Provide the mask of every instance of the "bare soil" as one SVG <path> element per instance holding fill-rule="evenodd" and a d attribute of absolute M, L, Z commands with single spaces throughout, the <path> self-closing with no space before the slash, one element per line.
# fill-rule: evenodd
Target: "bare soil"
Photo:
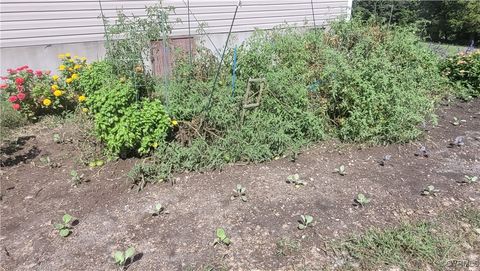
<path fill-rule="evenodd" d="M 232 165 L 221 171 L 201 173 L 186 173 L 175 176 L 174 182 L 150 185 L 140 192 L 132 190 L 126 174 L 138 160 L 130 159 L 111 162 L 100 168 L 91 169 L 80 162 L 76 142 L 55 143 L 52 138 L 54 133 L 60 133 L 64 139 L 75 138 L 75 126 L 63 125 L 52 128 L 39 124 L 28 128 L 17 141 L 4 142 L 1 147 L 1 232 L 0 243 L 1 269 L 8 270 L 116 270 L 111 255 L 114 250 L 134 246 L 139 254 L 127 270 L 204 270 L 209 266 L 231 270 L 297 270 L 301 266 L 313 269 L 338 265 L 338 258 L 326 249 L 328 242 L 362 232 L 369 228 L 397 225 L 401 222 L 433 218 L 450 210 L 466 207 L 480 208 L 480 184 L 468 185 L 457 183 L 467 175 L 480 175 L 480 99 L 467 103 L 458 103 L 438 109 L 438 125 L 426 128 L 425 137 L 419 141 L 406 144 L 369 147 L 326 141 L 306 150 L 293 163 L 288 157 L 262 164 Z M 60 221 L 65 211 L 79 220 L 69 237 L 61 238 L 51 224 Z M 217 227 L 223 227 L 233 242 L 230 246 L 212 245 Z M 281 255 L 276 244 L 281 240 L 294 240 L 300 246 L 298 251 Z M 309 214 L 315 218 L 314 226 L 302 231 L 297 229 L 300 214 Z M 230 200 L 237 183 L 246 186 L 248 201 Z M 370 204 L 362 208 L 353 206 L 353 200 L 359 192 L 371 198 Z M 298 188 L 286 182 L 287 176 L 297 173 L 308 184 Z M 70 174 L 75 169 L 89 181 L 73 187 Z M 154 217 L 150 214 L 155 203 L 162 203 L 169 213 Z M 430 184 L 440 191 L 436 197 L 421 196 L 422 190 Z M 414 155 L 423 144 L 429 149 L 428 157 Z M 449 146 L 457 136 L 464 136 L 465 145 Z M 343 177 L 333 171 L 341 165 L 345 165 L 347 174 Z M 454 117 L 467 121 L 457 126 L 451 124 Z M 386 155 L 392 156 L 383 167 L 378 162 Z M 47 156 L 55 166 L 51 167 L 44 161 Z M 480 251 L 480 247 L 472 247 L 473 253 Z"/>

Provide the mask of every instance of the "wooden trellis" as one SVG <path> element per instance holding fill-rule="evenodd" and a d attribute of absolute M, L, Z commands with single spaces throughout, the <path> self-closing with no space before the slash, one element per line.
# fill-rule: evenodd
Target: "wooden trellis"
<path fill-rule="evenodd" d="M 249 78 L 248 82 L 247 83 L 247 88 L 244 97 L 243 104 L 243 108 L 241 116 L 241 120 L 242 124 L 245 116 L 245 114 L 247 109 L 252 109 L 257 107 L 260 106 L 262 93 L 264 90 L 266 83 L 266 82 L 265 78 Z M 253 89 L 252 85 L 258 85 L 258 87 Z"/>

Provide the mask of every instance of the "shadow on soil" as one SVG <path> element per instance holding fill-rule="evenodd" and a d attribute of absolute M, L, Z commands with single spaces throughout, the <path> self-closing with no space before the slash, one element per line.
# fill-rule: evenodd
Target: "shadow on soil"
<path fill-rule="evenodd" d="M 0 159 L 0 163 L 1 167 L 11 167 L 27 161 L 33 159 L 39 155 L 41 151 L 35 146 L 31 147 L 26 153 L 20 154 L 10 157 L 9 156 L 25 149 L 26 143 L 30 140 L 35 138 L 35 136 L 23 136 L 25 137 L 20 137 L 16 140 L 7 142 L 4 146 L 0 147 L 0 153 L 1 155 L 8 158 L 4 159 Z"/>

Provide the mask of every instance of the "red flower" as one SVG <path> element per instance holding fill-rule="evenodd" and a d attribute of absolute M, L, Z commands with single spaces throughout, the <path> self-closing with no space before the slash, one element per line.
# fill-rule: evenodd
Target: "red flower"
<path fill-rule="evenodd" d="M 12 103 L 16 102 L 18 98 L 16 97 L 18 96 L 10 96 L 8 99 L 8 101 Z"/>
<path fill-rule="evenodd" d="M 36 76 L 41 77 L 43 74 L 44 73 L 40 70 L 36 70 L 35 73 Z"/>
<path fill-rule="evenodd" d="M 16 85 L 22 85 L 24 82 L 25 81 L 24 78 L 20 77 L 16 78 L 15 81 Z"/>
<path fill-rule="evenodd" d="M 12 75 L 15 74 L 16 74 L 17 71 L 12 69 L 7 69 L 7 72 Z"/>
<path fill-rule="evenodd" d="M 0 79 L 3 80 L 8 80 L 8 77 L 1 76 Z"/>
<path fill-rule="evenodd" d="M 18 68 L 17 67 L 17 71 L 21 71 L 27 69 L 28 69 L 28 65 L 23 65 L 25 66 L 22 66 Z"/>
<path fill-rule="evenodd" d="M 26 98 L 26 94 L 22 92 L 18 93 L 17 96 L 18 100 L 22 101 Z"/>
<path fill-rule="evenodd" d="M 17 88 L 17 90 L 21 92 L 24 91 L 24 87 L 20 85 L 18 85 Z"/>
<path fill-rule="evenodd" d="M 13 104 L 12 103 L 12 108 L 17 111 L 20 110 L 21 106 L 20 108 L 20 104 L 15 104 L 17 103 Z"/>
<path fill-rule="evenodd" d="M 0 89 L 4 89 L 8 88 L 8 84 L 2 84 L 1 86 L 0 84 Z"/>
<path fill-rule="evenodd" d="M 33 70 L 31 69 L 27 69 L 26 72 L 32 74 L 33 74 Z"/>

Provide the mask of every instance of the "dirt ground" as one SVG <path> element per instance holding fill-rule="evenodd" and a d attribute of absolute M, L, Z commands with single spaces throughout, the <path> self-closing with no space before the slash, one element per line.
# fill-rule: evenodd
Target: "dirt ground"
<path fill-rule="evenodd" d="M 75 143 L 55 143 L 52 137 L 55 132 L 67 138 L 76 132 L 65 126 L 50 128 L 39 124 L 29 128 L 17 142 L 4 142 L 1 148 L 1 265 L 4 270 L 116 270 L 111 255 L 114 250 L 134 246 L 139 254 L 127 270 L 208 270 L 207 265 L 230 270 L 298 270 L 302 267 L 312 270 L 339 265 L 339 259 L 326 250 L 326 244 L 332 240 L 363 232 L 372 226 L 381 227 L 396 225 L 403 221 L 414 221 L 431 218 L 454 209 L 463 207 L 480 208 L 480 184 L 466 185 L 457 183 L 467 175 L 480 175 L 480 99 L 469 103 L 458 103 L 443 107 L 438 111 L 439 121 L 435 127 L 426 127 L 425 138 L 409 144 L 368 147 L 357 146 L 328 141 L 306 150 L 293 163 L 288 157 L 257 165 L 232 165 L 222 171 L 178 174 L 173 182 L 148 186 L 141 193 L 131 189 L 126 174 L 138 160 L 132 159 L 111 162 L 100 168 L 90 169 L 80 163 Z M 58 222 L 66 211 L 79 220 L 69 237 L 61 238 L 51 222 Z M 281 240 L 295 240 L 300 246 L 299 252 L 280 256 L 276 244 Z M 233 242 L 230 246 L 212 245 L 217 227 L 223 227 Z M 301 231 L 296 228 L 301 213 L 314 216 L 314 226 Z M 246 187 L 247 202 L 230 198 L 237 183 Z M 353 200 L 359 192 L 371 198 L 370 204 L 362 208 L 353 206 Z M 287 176 L 296 173 L 307 183 L 303 188 L 286 183 Z M 70 174 L 75 169 L 89 181 L 73 187 Z M 156 203 L 162 203 L 169 213 L 154 217 L 149 214 Z M 440 191 L 436 197 L 421 196 L 421 191 L 430 184 Z M 448 145 L 458 136 L 464 136 L 465 145 L 458 147 Z M 428 157 L 414 155 L 422 145 L 429 150 Z M 345 165 L 347 175 L 341 176 L 333 171 L 341 165 Z M 378 162 L 386 155 L 392 155 L 384 167 Z M 451 124 L 454 117 L 467 121 L 457 126 Z M 46 156 L 57 165 L 50 167 L 45 161 Z M 472 253 L 480 254 L 480 248 L 474 246 Z"/>

